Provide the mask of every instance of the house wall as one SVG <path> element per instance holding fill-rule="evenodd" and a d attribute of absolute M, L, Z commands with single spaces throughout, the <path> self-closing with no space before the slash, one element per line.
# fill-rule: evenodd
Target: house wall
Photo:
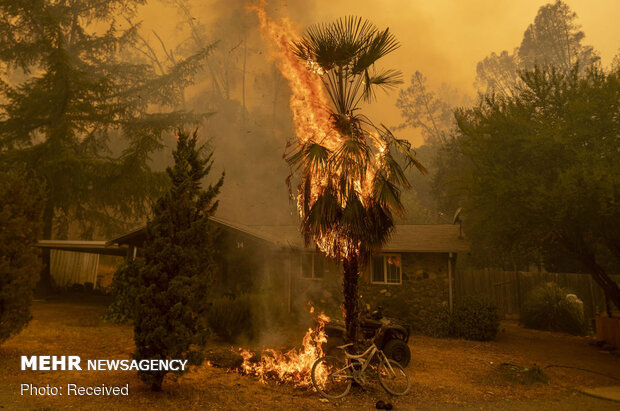
<path fill-rule="evenodd" d="M 373 309 L 379 306 L 383 307 L 384 315 L 405 319 L 414 330 L 420 330 L 432 315 L 435 306 L 449 303 L 448 253 L 400 253 L 402 266 L 402 284 L 373 284 L 370 280 L 370 270 L 366 269 L 363 274 L 364 280 L 360 285 L 360 292 L 363 303 Z"/>
<path fill-rule="evenodd" d="M 359 287 L 362 305 L 373 310 L 378 306 L 382 307 L 385 315 L 403 319 L 415 330 L 422 329 L 425 321 L 429 319 L 433 310 L 436 306 L 449 303 L 448 265 L 448 253 L 396 253 L 401 255 L 402 271 L 402 284 L 375 284 L 371 283 L 370 271 L 367 267 L 361 274 Z M 341 309 L 342 297 L 342 268 L 338 266 L 331 267 L 329 275 L 322 279 L 314 279 L 302 278 L 299 254 L 291 254 L 292 298 L 291 304 L 295 310 L 305 309 L 309 300 L 318 309 L 330 316 L 340 317 L 342 313 Z"/>
<path fill-rule="evenodd" d="M 214 294 L 234 296 L 242 294 L 258 293 L 260 288 L 265 286 L 265 277 L 269 274 L 266 269 L 266 262 L 278 261 L 270 256 L 272 248 L 268 244 L 256 240 L 251 237 L 224 230 L 222 230 L 218 239 L 218 251 L 216 256 L 219 272 L 213 284 Z"/>
<path fill-rule="evenodd" d="M 303 278 L 301 272 L 301 253 L 296 252 L 291 254 L 292 301 L 291 304 L 293 310 L 300 312 L 308 309 L 308 303 L 311 303 L 313 307 L 331 317 L 342 318 L 342 313 L 341 307 L 342 301 L 342 266 L 334 264 L 329 265 L 329 272 L 321 279 L 317 279 Z"/>
<path fill-rule="evenodd" d="M 55 285 L 62 288 L 70 286 L 74 284 L 81 284 L 90 283 L 95 286 L 97 278 L 97 270 L 99 263 L 99 254 L 83 253 L 71 251 L 57 250 L 50 250 L 51 258 L 50 273 Z"/>
<path fill-rule="evenodd" d="M 220 293 L 231 294 L 253 293 L 267 296 L 271 307 L 276 311 L 291 311 L 299 313 L 307 311 L 309 301 L 317 309 L 333 317 L 342 318 L 342 266 L 332 264 L 322 279 L 302 278 L 302 252 L 292 249 L 277 249 L 266 243 L 230 233 L 224 233 L 219 243 L 221 250 L 219 257 L 222 270 L 218 288 Z M 389 253 L 401 255 L 402 284 L 375 284 L 371 282 L 370 269 L 366 268 L 361 274 L 359 288 L 363 306 L 374 310 L 377 306 L 383 307 L 385 315 L 403 319 L 415 330 L 423 329 L 425 321 L 432 319 L 432 313 L 437 305 L 449 304 L 448 253 Z"/>

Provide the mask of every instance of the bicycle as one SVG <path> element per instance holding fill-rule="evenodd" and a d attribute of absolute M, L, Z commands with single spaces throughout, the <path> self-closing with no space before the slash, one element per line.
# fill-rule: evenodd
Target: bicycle
<path fill-rule="evenodd" d="M 346 362 L 335 356 L 324 356 L 315 361 L 311 370 L 311 377 L 314 388 L 324 397 L 328 399 L 336 399 L 341 398 L 348 394 L 353 381 L 364 386 L 367 382 L 366 371 L 376 354 L 378 359 L 377 374 L 379 382 L 385 391 L 393 395 L 401 396 L 408 394 L 410 387 L 410 379 L 404 368 L 398 362 L 389 359 L 374 343 L 360 355 L 354 355 L 345 350 L 354 344 L 347 344 L 336 347 L 344 351 Z"/>

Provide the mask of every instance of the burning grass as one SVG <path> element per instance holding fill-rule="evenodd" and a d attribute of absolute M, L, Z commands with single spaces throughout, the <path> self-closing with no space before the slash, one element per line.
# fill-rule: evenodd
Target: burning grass
<path fill-rule="evenodd" d="M 264 349 L 259 357 L 254 353 L 245 349 L 238 349 L 243 361 L 238 370 L 244 374 L 258 377 L 260 382 L 264 383 L 271 381 L 281 384 L 285 383 L 302 388 L 308 388 L 312 387 L 311 374 L 312 366 L 317 359 L 323 356 L 322 346 L 327 340 L 325 329 L 325 324 L 331 320 L 324 313 L 317 313 L 315 317 L 316 327 L 308 329 L 302 341 L 302 347 L 298 349 L 294 348 L 285 352 L 272 349 Z M 322 373 L 318 376 L 319 382 L 327 377 Z M 310 312 L 314 315 L 314 308 L 310 306 Z"/>

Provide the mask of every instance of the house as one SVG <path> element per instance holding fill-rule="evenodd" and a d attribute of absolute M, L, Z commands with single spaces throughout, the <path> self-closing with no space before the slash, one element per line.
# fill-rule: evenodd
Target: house
<path fill-rule="evenodd" d="M 214 280 L 214 288 L 221 294 L 234 295 L 246 292 L 269 293 L 274 296 L 273 303 L 290 312 L 311 300 L 318 305 L 323 304 L 338 308 L 339 302 L 342 270 L 311 248 L 306 247 L 298 226 L 252 226 L 235 223 L 221 218 L 211 217 L 212 222 L 219 227 L 218 252 L 217 258 L 220 271 Z M 427 308 L 433 305 L 445 304 L 451 307 L 453 303 L 453 288 L 457 255 L 469 251 L 469 244 L 462 234 L 460 224 L 442 224 L 438 225 L 397 225 L 389 240 L 379 253 L 373 255 L 361 274 L 360 288 L 363 302 L 371 306 L 383 305 L 399 311 L 398 315 L 414 312 L 424 316 Z M 61 250 L 106 254 L 122 255 L 132 259 L 140 257 L 143 244 L 146 238 L 145 228 L 141 228 L 104 242 L 39 241 L 38 246 Z"/>

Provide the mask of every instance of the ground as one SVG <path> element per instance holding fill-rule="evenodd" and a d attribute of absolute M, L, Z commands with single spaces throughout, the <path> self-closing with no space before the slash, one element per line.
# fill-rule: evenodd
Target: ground
<path fill-rule="evenodd" d="M 36 301 L 32 308 L 34 319 L 22 333 L 6 341 L 0 348 L 0 409 L 44 409 L 49 410 L 69 408 L 88 409 L 283 409 L 373 409 L 378 399 L 393 402 L 395 409 L 538 409 L 543 410 L 597 409 L 620 409 L 620 403 L 593 398 L 577 392 L 580 387 L 620 385 L 620 357 L 597 348 L 589 338 L 523 329 L 514 322 L 503 322 L 497 340 L 485 343 L 451 339 L 438 339 L 414 335 L 411 341 L 412 361 L 407 370 L 413 378 L 411 394 L 401 398 L 391 398 L 376 384 L 362 389 L 354 387 L 351 394 L 341 401 L 325 402 L 316 393 L 287 386 L 261 384 L 254 378 L 205 365 L 174 381 L 166 380 L 163 393 L 151 393 L 132 372 L 64 371 L 48 372 L 20 371 L 19 355 L 79 355 L 84 359 L 128 359 L 133 351 L 132 326 L 107 324 L 100 320 L 106 306 L 95 303 Z M 51 397 L 21 396 L 19 392 L 22 382 L 40 386 L 73 383 L 80 385 L 129 385 L 129 397 L 79 397 L 61 396 Z M 521 381 L 501 363 L 510 363 L 520 367 L 541 366 L 550 382 Z M 546 367 L 551 365 L 576 368 Z"/>

